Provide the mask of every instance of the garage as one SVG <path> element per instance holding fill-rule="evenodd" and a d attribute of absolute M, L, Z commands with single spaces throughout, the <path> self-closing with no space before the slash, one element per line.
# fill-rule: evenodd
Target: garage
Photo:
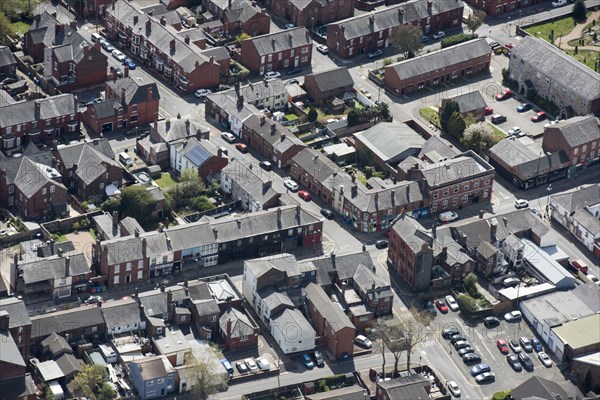
<path fill-rule="evenodd" d="M 111 132 L 113 128 L 113 123 L 111 122 L 103 124 L 102 125 L 102 130 L 101 128 L 102 133 L 109 132 Z"/>

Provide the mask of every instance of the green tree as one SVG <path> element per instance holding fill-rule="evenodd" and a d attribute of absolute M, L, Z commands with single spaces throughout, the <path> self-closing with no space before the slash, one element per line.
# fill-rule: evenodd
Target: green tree
<path fill-rule="evenodd" d="M 352 109 L 348 114 L 347 118 L 348 126 L 355 126 L 360 124 L 360 115 L 356 109 Z"/>
<path fill-rule="evenodd" d="M 239 43 L 244 40 L 247 39 L 251 38 L 251 35 L 248 34 L 244 32 L 236 36 L 235 40 L 238 44 Z"/>
<path fill-rule="evenodd" d="M 204 196 L 200 196 L 194 198 L 189 201 L 189 206 L 196 211 L 200 212 L 209 210 L 215 208 L 215 205 L 211 202 L 210 201 L 208 197 Z"/>
<path fill-rule="evenodd" d="M 121 203 L 120 212 L 122 216 L 128 216 L 134 218 L 143 226 L 148 224 L 152 218 L 152 213 L 156 207 L 157 201 L 148 190 L 140 186 L 131 186 L 123 189 L 121 196 Z"/>
<path fill-rule="evenodd" d="M 494 137 L 491 129 L 486 122 L 480 122 L 468 126 L 465 130 L 461 141 L 465 147 L 474 151 L 481 155 L 485 154 L 489 148 L 491 148 L 494 144 Z"/>
<path fill-rule="evenodd" d="M 451 117 L 447 124 L 447 133 L 456 138 L 460 138 L 463 134 L 466 128 L 466 124 L 464 118 L 459 112 L 454 112 Z"/>
<path fill-rule="evenodd" d="M 84 396 L 93 400 L 111 400 L 115 398 L 116 394 L 106 381 L 107 377 L 107 373 L 105 368 L 99 365 L 85 364 L 73 380 L 73 384 L 74 394 L 78 396 Z"/>
<path fill-rule="evenodd" d="M 479 10 L 477 10 L 470 14 L 467 18 L 465 24 L 470 31 L 473 36 L 475 32 L 482 25 L 486 16 L 486 12 Z"/>
<path fill-rule="evenodd" d="M 375 107 L 377 115 L 378 115 L 378 119 L 383 120 L 389 120 L 390 116 L 391 116 L 388 104 L 382 101 L 380 101 Z"/>
<path fill-rule="evenodd" d="M 227 383 L 224 377 L 220 374 L 216 373 L 217 362 L 206 354 L 196 357 L 189 353 L 185 355 L 184 361 L 185 365 L 192 369 L 192 381 L 189 386 L 189 390 L 194 396 L 194 398 L 203 399 L 207 399 L 211 395 L 215 393 L 219 390 L 227 390 Z"/>
<path fill-rule="evenodd" d="M 587 12 L 584 0 L 575 0 L 575 1 L 572 8 L 572 16 L 575 21 L 584 21 L 586 18 L 586 14 Z"/>
<path fill-rule="evenodd" d="M 456 299 L 457 302 L 461 310 L 467 313 L 471 313 L 475 312 L 478 308 L 477 305 L 477 301 L 472 297 L 466 294 L 460 294 Z"/>
<path fill-rule="evenodd" d="M 310 109 L 307 116 L 308 116 L 308 121 L 310 122 L 314 122 L 316 121 L 318 117 L 318 113 L 316 109 L 314 108 L 310 108 Z"/>
<path fill-rule="evenodd" d="M 11 24 L 11 21 L 7 18 L 3 12 L 0 12 L 0 45 L 7 45 L 10 43 L 9 38 L 14 36 L 15 34 L 14 30 Z"/>
<path fill-rule="evenodd" d="M 405 339 L 405 343 L 407 355 L 407 369 L 410 374 L 411 358 L 412 354 L 417 345 L 425 340 L 427 335 L 427 327 L 432 321 L 433 317 L 428 310 L 418 310 L 412 307 L 409 309 L 412 319 L 407 318 L 402 322 L 403 335 Z"/>
<path fill-rule="evenodd" d="M 458 103 L 452 100 L 450 100 L 445 103 L 445 105 L 439 109 L 439 118 L 441 127 L 443 131 L 447 131 L 447 126 L 448 122 L 451 118 L 454 113 L 459 111 L 459 107 Z"/>
<path fill-rule="evenodd" d="M 480 294 L 477 287 L 478 280 L 477 276 L 473 273 L 469 273 L 465 278 L 464 282 L 464 286 L 467 292 L 471 297 L 475 298 L 479 298 Z"/>
<path fill-rule="evenodd" d="M 409 24 L 404 24 L 397 27 L 393 28 L 392 33 L 389 39 L 390 44 L 395 48 L 403 55 L 405 59 L 408 59 L 409 53 L 411 52 L 416 54 L 423 46 L 421 42 L 422 32 L 420 28 Z"/>
<path fill-rule="evenodd" d="M 119 211 L 121 206 L 121 199 L 118 197 L 111 197 L 102 203 L 101 208 L 102 210 L 106 212 L 111 213 L 114 211 Z"/>

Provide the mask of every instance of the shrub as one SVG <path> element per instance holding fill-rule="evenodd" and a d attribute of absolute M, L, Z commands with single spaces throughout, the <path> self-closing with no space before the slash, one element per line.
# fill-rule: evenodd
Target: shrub
<path fill-rule="evenodd" d="M 466 294 L 460 294 L 456 299 L 457 302 L 461 310 L 467 313 L 471 313 L 476 312 L 478 308 L 477 303 L 477 301 L 472 297 Z"/>
<path fill-rule="evenodd" d="M 311 108 L 308 113 L 307 117 L 309 122 L 313 122 L 317 120 L 318 116 L 318 113 L 316 109 L 312 108 Z"/>
<path fill-rule="evenodd" d="M 442 39 L 441 43 L 441 47 L 444 48 L 459 44 L 476 38 L 479 36 L 476 34 L 473 35 L 464 33 L 462 33 L 455 35 L 446 37 Z"/>

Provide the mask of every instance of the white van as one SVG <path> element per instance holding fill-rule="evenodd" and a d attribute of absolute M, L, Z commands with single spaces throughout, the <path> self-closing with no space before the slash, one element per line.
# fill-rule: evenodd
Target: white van
<path fill-rule="evenodd" d="M 132 167 L 133 166 L 133 162 L 131 158 L 127 153 L 123 152 L 122 152 L 120 153 L 119 154 L 119 161 L 123 164 L 128 167 Z"/>
<path fill-rule="evenodd" d="M 99 33 L 92 33 L 91 38 L 92 42 L 95 42 L 103 38 L 102 37 Z"/>

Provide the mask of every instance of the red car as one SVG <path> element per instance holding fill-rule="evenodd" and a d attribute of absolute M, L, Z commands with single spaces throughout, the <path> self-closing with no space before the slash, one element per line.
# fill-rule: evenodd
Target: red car
<path fill-rule="evenodd" d="M 498 339 L 497 342 L 497 346 L 499 350 L 500 350 L 502 354 L 508 354 L 509 352 L 509 348 L 505 340 L 503 339 Z"/>
<path fill-rule="evenodd" d="M 488 106 L 486 106 L 484 112 L 484 114 L 485 116 L 493 114 L 494 111 L 492 107 Z"/>
<path fill-rule="evenodd" d="M 496 96 L 496 100 L 500 101 L 505 100 L 511 97 L 512 97 L 513 92 L 509 89 L 503 89 L 502 92 L 497 94 Z"/>
<path fill-rule="evenodd" d="M 246 153 L 248 152 L 248 148 L 246 144 L 242 143 L 237 143 L 235 146 L 237 150 L 241 152 L 242 153 Z"/>
<path fill-rule="evenodd" d="M 505 47 L 510 49 L 514 48 L 514 44 L 511 42 L 506 44 L 505 43 Z"/>
<path fill-rule="evenodd" d="M 304 190 L 299 190 L 298 192 L 298 196 L 304 200 L 306 201 L 310 201 L 311 200 L 311 196 L 309 192 Z"/>
<path fill-rule="evenodd" d="M 445 300 L 439 299 L 435 301 L 436 308 L 437 307 L 441 313 L 447 313 L 448 311 L 448 307 L 446 304 Z"/>
<path fill-rule="evenodd" d="M 542 111 L 531 116 L 531 121 L 534 122 L 539 122 L 545 120 L 547 117 L 546 113 Z"/>

